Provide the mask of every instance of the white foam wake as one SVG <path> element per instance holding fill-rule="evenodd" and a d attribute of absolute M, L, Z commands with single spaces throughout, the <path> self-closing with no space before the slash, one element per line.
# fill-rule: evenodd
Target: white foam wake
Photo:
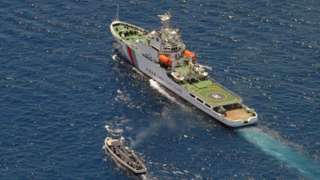
<path fill-rule="evenodd" d="M 109 126 L 110 125 L 105 125 L 105 128 L 109 134 L 113 136 L 117 136 L 118 134 L 118 136 L 122 134 L 123 133 L 123 129 L 118 128 L 114 128 L 114 129 Z"/>
<path fill-rule="evenodd" d="M 288 166 L 296 169 L 304 175 L 309 178 L 314 179 L 320 179 L 320 166 L 311 159 L 300 153 L 270 134 L 263 131 L 263 130 L 256 127 L 250 127 L 248 128 L 243 128 L 238 130 L 239 134 L 245 138 L 245 139 L 253 144 L 267 154 L 274 157 L 280 161 L 287 163 Z"/>
<path fill-rule="evenodd" d="M 114 55 L 113 53 L 112 58 L 114 61 L 118 61 L 118 57 L 115 53 Z"/>
<path fill-rule="evenodd" d="M 151 87 L 156 90 L 161 94 L 173 102 L 177 103 L 178 105 L 179 103 L 176 98 L 172 96 L 167 92 L 166 91 L 164 88 L 162 88 L 158 82 L 152 79 L 150 79 L 149 82 Z"/>

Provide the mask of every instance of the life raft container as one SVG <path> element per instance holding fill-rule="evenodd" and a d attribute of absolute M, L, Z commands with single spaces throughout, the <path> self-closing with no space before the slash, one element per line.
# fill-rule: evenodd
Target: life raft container
<path fill-rule="evenodd" d="M 183 56 L 187 58 L 191 58 L 193 60 L 191 61 L 196 61 L 196 54 L 193 52 L 189 50 L 184 50 L 183 52 Z"/>
<path fill-rule="evenodd" d="M 171 66 L 172 65 L 172 61 L 171 60 L 168 56 L 161 54 L 159 56 L 159 60 L 160 64 L 162 64 L 166 66 Z"/>

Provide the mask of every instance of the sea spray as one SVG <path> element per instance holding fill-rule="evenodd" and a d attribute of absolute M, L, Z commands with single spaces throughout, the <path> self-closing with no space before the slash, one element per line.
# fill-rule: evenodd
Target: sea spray
<path fill-rule="evenodd" d="M 171 96 L 168 92 L 165 91 L 167 90 L 163 90 L 165 89 L 161 87 L 159 83 L 152 79 L 149 80 L 150 86 L 154 89 L 155 89 L 161 94 L 173 102 L 178 103 L 175 97 Z"/>
<path fill-rule="evenodd" d="M 115 137 L 120 136 L 122 135 L 123 131 L 123 129 L 117 128 L 111 128 L 110 125 L 105 125 L 105 129 L 107 130 L 108 134 L 110 134 L 110 135 Z"/>
<path fill-rule="evenodd" d="M 117 55 L 115 53 L 114 55 L 113 53 L 112 58 L 114 61 L 118 61 L 119 59 Z"/>
<path fill-rule="evenodd" d="M 250 127 L 246 128 L 242 128 L 238 130 L 239 134 L 245 138 L 248 141 L 256 146 L 268 155 L 272 156 L 278 160 L 287 163 L 288 167 L 295 168 L 305 176 L 309 178 L 316 179 L 320 179 L 320 165 L 315 162 L 301 153 L 295 150 L 286 144 L 282 142 L 279 138 L 277 138 L 257 127 Z"/>
<path fill-rule="evenodd" d="M 180 106 L 180 109 L 181 107 L 183 111 L 191 111 L 191 108 L 185 105 L 181 100 L 177 98 L 173 95 L 172 95 L 156 81 L 152 79 L 149 79 L 150 86 L 154 89 L 156 90 L 162 95 L 168 99 L 172 102 Z"/>
<path fill-rule="evenodd" d="M 161 128 L 172 129 L 176 128 L 176 123 L 174 119 L 174 118 L 171 117 L 172 113 L 172 112 L 169 108 L 165 107 L 163 107 L 160 113 L 160 117 L 150 121 L 150 125 L 146 128 L 145 128 L 138 132 L 134 139 L 131 141 L 131 145 L 134 147 L 135 147 L 145 140 L 147 138 L 158 132 Z"/>
<path fill-rule="evenodd" d="M 159 123 L 152 123 L 148 128 L 144 129 L 138 133 L 135 137 L 131 142 L 132 147 L 135 147 L 145 140 L 146 138 L 150 136 L 154 133 L 158 131 L 158 129 L 160 129 L 162 125 Z"/>

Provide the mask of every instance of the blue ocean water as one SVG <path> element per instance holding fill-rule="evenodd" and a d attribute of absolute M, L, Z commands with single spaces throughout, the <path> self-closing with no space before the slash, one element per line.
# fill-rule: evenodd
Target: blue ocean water
<path fill-rule="evenodd" d="M 120 19 L 136 24 L 150 30 L 160 26 L 157 16 L 169 9 L 174 16 L 173 23 L 181 28 L 183 38 L 189 49 L 196 51 L 200 62 L 213 67 L 211 75 L 220 82 L 243 97 L 245 102 L 256 109 L 260 117 L 259 123 L 255 128 L 235 130 L 227 128 L 191 106 L 182 102 L 168 99 L 157 90 L 151 87 L 149 81 L 135 72 L 128 66 L 112 60 L 112 38 L 107 27 L 116 13 L 116 2 L 108 0 L 93 1 L 77 0 L 54 1 L 16 0 L 1 0 L 0 5 L 0 105 L 0 179 L 125 179 L 129 178 L 102 152 L 103 139 L 112 132 L 116 131 L 126 138 L 144 159 L 150 172 L 150 177 L 157 179 L 319 179 L 320 155 L 320 38 L 320 1 L 310 0 L 285 0 L 281 1 L 269 0 L 247 1 L 202 0 L 154 1 L 141 0 L 119 1 L 120 9 Z"/>

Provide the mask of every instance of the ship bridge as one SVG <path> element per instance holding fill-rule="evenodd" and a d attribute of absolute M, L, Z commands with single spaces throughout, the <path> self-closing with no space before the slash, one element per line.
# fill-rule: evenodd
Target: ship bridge
<path fill-rule="evenodd" d="M 171 14 L 167 12 L 163 15 L 159 15 L 160 21 L 161 19 L 162 26 L 159 31 L 152 31 L 149 35 L 150 38 L 152 42 L 150 43 L 162 54 L 168 54 L 181 52 L 185 49 L 185 45 L 182 40 L 181 37 L 180 30 L 177 28 L 173 28 L 170 26 Z"/>

